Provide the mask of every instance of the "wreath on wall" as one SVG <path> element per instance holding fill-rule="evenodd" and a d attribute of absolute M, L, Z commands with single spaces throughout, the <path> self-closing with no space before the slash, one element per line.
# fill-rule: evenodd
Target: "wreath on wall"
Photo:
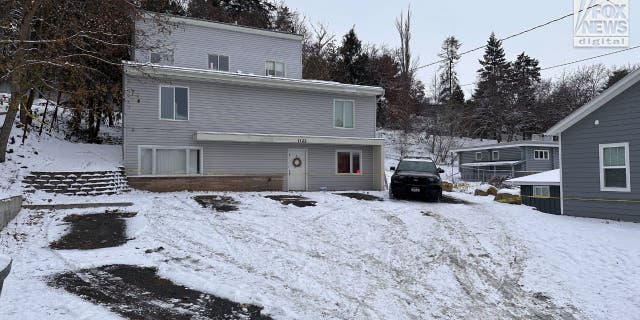
<path fill-rule="evenodd" d="M 302 165 L 302 161 L 299 157 L 295 157 L 292 161 L 292 165 L 297 168 L 301 166 Z"/>

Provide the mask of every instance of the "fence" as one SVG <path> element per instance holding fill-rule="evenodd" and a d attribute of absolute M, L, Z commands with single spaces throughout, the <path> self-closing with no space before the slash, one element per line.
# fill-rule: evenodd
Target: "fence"
<path fill-rule="evenodd" d="M 461 179 L 465 181 L 471 181 L 488 182 L 497 179 L 504 180 L 508 179 L 517 178 L 530 175 L 539 173 L 542 171 L 527 171 L 505 170 L 495 170 L 475 168 L 462 168 L 461 173 Z"/>

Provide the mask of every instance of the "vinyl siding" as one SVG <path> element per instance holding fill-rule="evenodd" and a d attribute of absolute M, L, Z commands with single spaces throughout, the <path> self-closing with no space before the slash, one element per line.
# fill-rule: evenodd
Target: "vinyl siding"
<path fill-rule="evenodd" d="M 526 152 L 526 167 L 525 165 L 526 171 L 535 172 L 540 172 L 547 171 L 559 168 L 559 161 L 557 157 L 559 148 L 537 147 L 525 147 L 523 152 Z M 549 160 L 536 160 L 533 153 L 537 150 L 545 150 L 549 151 Z"/>
<path fill-rule="evenodd" d="M 170 48 L 174 50 L 174 66 L 202 69 L 208 69 L 208 54 L 215 54 L 226 55 L 230 57 L 230 72 L 240 71 L 247 74 L 265 75 L 265 61 L 272 61 L 285 62 L 285 77 L 298 79 L 302 78 L 302 41 L 247 33 L 206 27 L 181 24 L 176 27 L 170 28 L 171 32 L 160 33 L 155 22 L 150 19 L 143 20 L 136 20 L 137 35 L 137 47 L 159 47 Z M 149 51 L 139 49 L 135 53 L 135 62 L 149 62 Z"/>
<path fill-rule="evenodd" d="M 563 194 L 565 198 L 600 199 L 596 201 L 574 200 L 576 199 L 564 200 L 564 214 L 578 216 L 640 221 L 640 203 L 624 202 L 608 202 L 604 200 L 640 200 L 640 82 L 616 97 L 562 133 L 561 137 L 562 149 L 562 162 Z M 630 154 L 631 192 L 606 192 L 600 191 L 599 144 L 617 143 L 628 142 L 630 146 Z M 595 120 L 599 120 L 599 125 L 595 126 Z"/>
<path fill-rule="evenodd" d="M 194 140 L 194 132 L 199 131 L 257 133 L 375 138 L 375 97 L 341 95 L 274 88 L 250 87 L 213 82 L 191 81 L 171 81 L 171 85 L 189 87 L 189 121 L 171 121 L 159 119 L 159 86 L 163 82 L 144 77 L 125 75 L 125 83 L 128 93 L 125 98 L 124 139 L 123 147 L 124 162 L 128 175 L 138 174 L 138 145 L 176 146 L 197 146 L 203 148 L 203 167 L 205 175 L 246 174 L 288 174 L 288 148 L 308 148 L 308 190 L 319 190 L 322 186 L 331 190 L 375 190 L 373 151 L 372 146 L 349 146 L 213 142 L 201 143 Z M 335 174 L 335 151 L 342 150 L 362 150 L 362 176 L 344 176 Z M 354 129 L 333 128 L 333 99 L 354 99 L 356 114 Z"/>

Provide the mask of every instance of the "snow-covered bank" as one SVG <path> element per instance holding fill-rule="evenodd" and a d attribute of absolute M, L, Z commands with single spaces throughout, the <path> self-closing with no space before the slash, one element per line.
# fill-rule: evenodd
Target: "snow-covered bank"
<path fill-rule="evenodd" d="M 428 203 L 388 200 L 383 192 L 371 193 L 385 198 L 383 202 L 367 202 L 322 192 L 302 193 L 317 203 L 317 207 L 297 208 L 264 198 L 267 193 L 226 193 L 240 201 L 238 212 L 219 213 L 203 208 L 191 199 L 192 193 L 157 194 L 134 192 L 130 194 L 110 197 L 112 201 L 135 201 L 135 206 L 127 209 L 139 214 L 129 220 L 128 236 L 134 239 L 119 247 L 85 251 L 71 250 L 52 251 L 47 244 L 59 238 L 66 228 L 60 224 L 61 217 L 79 210 L 48 212 L 24 211 L 0 238 L 6 253 L 15 257 L 15 271 L 7 280 L 0 307 L 1 319 L 68 319 L 89 318 L 112 319 L 119 318 L 108 311 L 58 289 L 45 286 L 47 277 L 59 271 L 122 263 L 158 267 L 161 276 L 190 287 L 234 300 L 261 305 L 274 319 L 302 319 L 523 318 L 634 319 L 640 312 L 639 276 L 640 247 L 632 245 L 640 240 L 640 225 L 542 214 L 527 207 L 494 203 L 491 197 L 479 197 L 458 193 L 447 194 L 465 201 L 469 204 Z M 162 251 L 144 252 L 162 246 Z"/>

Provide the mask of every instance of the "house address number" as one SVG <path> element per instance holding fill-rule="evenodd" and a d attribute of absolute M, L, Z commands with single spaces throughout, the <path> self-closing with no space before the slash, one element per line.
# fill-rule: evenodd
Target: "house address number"
<path fill-rule="evenodd" d="M 298 141 L 298 143 L 305 144 L 307 143 L 307 139 L 305 138 L 299 138 Z"/>

